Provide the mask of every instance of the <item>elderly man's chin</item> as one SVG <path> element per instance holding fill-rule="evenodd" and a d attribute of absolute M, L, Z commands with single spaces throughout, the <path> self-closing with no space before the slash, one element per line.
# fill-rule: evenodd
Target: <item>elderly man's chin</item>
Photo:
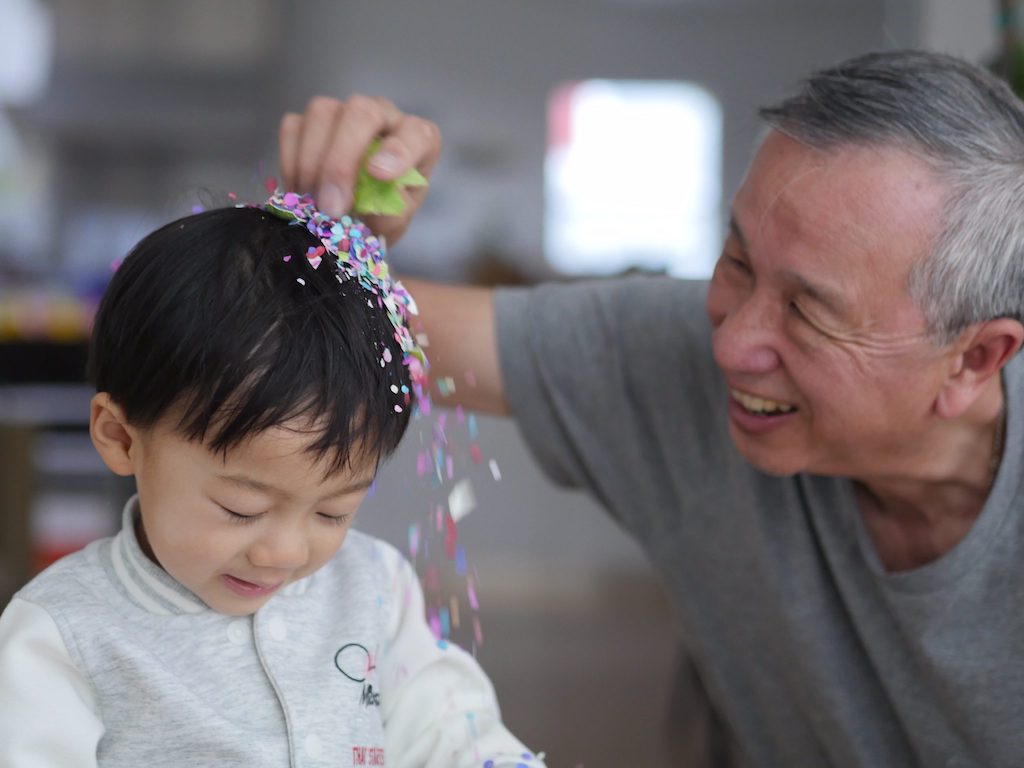
<path fill-rule="evenodd" d="M 739 432 L 734 425 L 729 431 L 733 444 L 741 456 L 750 464 L 760 471 L 778 477 L 788 477 L 804 471 L 810 471 L 808 456 L 794 442 L 787 445 L 785 440 L 774 440 L 770 442 L 757 439 Z"/>

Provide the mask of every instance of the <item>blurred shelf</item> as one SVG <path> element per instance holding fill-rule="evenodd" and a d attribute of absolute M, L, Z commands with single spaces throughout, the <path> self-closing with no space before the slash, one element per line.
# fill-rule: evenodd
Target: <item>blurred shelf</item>
<path fill-rule="evenodd" d="M 23 385 L 0 385 L 0 424 L 12 426 L 43 427 L 66 425 L 84 425 L 88 423 L 90 402 L 95 390 L 85 384 L 27 384 Z"/>

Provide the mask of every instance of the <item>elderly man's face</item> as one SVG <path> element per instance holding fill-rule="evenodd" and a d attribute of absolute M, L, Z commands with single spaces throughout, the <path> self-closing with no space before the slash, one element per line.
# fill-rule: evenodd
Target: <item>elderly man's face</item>
<path fill-rule="evenodd" d="M 945 188 L 925 163 L 898 149 L 848 146 L 825 152 L 812 150 L 774 131 L 761 147 L 734 202 L 730 232 L 709 288 L 707 308 L 713 327 L 713 352 L 730 388 L 730 432 L 739 449 L 754 465 L 778 475 L 806 471 L 864 478 L 910 467 L 921 430 L 932 416 L 936 396 L 951 367 L 951 351 L 934 346 L 925 335 L 925 317 L 908 295 L 907 278 L 912 262 L 927 252 L 940 228 Z"/>

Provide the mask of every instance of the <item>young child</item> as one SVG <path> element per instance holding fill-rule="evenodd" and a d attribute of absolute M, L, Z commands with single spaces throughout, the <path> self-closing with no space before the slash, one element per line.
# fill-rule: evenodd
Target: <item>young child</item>
<path fill-rule="evenodd" d="M 381 244 L 357 220 L 325 218 L 305 196 L 276 195 L 265 206 L 213 210 L 170 223 L 142 240 L 118 269 L 98 311 L 92 341 L 89 374 L 97 389 L 89 415 L 92 440 L 106 465 L 118 475 L 134 475 L 138 492 L 127 504 L 120 533 L 61 560 L 22 589 L 0 616 L 0 766 L 242 767 L 273 766 L 542 766 L 503 726 L 491 684 L 472 657 L 430 635 L 416 573 L 394 548 L 350 529 L 381 460 L 396 448 L 424 382 L 423 358 L 407 326 L 412 298 L 389 278 Z"/>

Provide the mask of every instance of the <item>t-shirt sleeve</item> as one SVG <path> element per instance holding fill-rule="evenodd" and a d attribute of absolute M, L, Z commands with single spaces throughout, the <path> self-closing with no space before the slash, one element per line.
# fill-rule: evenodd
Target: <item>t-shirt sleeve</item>
<path fill-rule="evenodd" d="M 104 732 L 91 684 L 74 665 L 54 620 L 41 606 L 15 597 L 0 616 L 0 765 L 11 768 L 42 768 L 46 766 L 61 766 L 65 768 L 94 768 L 97 764 L 97 746 Z"/>
<path fill-rule="evenodd" d="M 453 644 L 436 640 L 427 626 L 423 594 L 413 568 L 397 551 L 388 548 L 385 560 L 390 570 L 392 603 L 388 642 L 380 659 L 381 704 L 385 733 L 385 751 L 389 765 L 398 768 L 478 768 L 484 764 L 498 768 L 545 768 L 542 759 L 528 750 L 504 725 L 492 684 L 474 658 Z"/>
<path fill-rule="evenodd" d="M 587 489 L 620 519 L 700 496 L 721 457 L 725 390 L 711 354 L 709 324 L 703 307 L 707 283 L 659 277 L 635 277 L 499 290 L 494 297 L 500 361 L 506 398 L 526 442 L 542 467 L 556 483 Z"/>

